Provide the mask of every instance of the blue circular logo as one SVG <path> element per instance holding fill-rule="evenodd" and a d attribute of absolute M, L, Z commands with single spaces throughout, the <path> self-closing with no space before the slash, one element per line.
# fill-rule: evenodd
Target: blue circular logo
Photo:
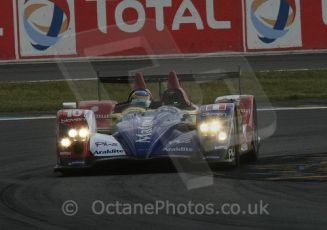
<path fill-rule="evenodd" d="M 258 10 L 269 0 L 253 0 L 251 7 L 251 18 L 254 26 L 259 34 L 258 36 L 261 41 L 268 44 L 271 43 L 284 36 L 289 32 L 289 27 L 294 23 L 296 15 L 296 5 L 295 0 L 279 0 L 279 2 L 280 2 L 277 17 L 276 19 L 272 19 L 258 14 Z M 272 1 L 278 1 L 278 0 L 274 0 Z"/>
<path fill-rule="evenodd" d="M 36 50 L 43 51 L 56 44 L 60 39 L 62 34 L 66 32 L 69 28 L 70 20 L 70 13 L 68 4 L 66 0 L 37 0 L 39 1 L 31 0 L 25 0 L 24 20 L 24 26 L 27 33 L 31 40 L 31 44 Z M 39 20 L 32 20 L 32 15 L 44 10 L 42 16 L 37 19 Z M 53 10 L 51 14 L 47 14 L 46 9 L 47 7 L 51 7 Z M 50 25 L 44 25 L 39 22 L 42 21 L 50 21 Z M 52 17 L 46 20 L 43 17 Z"/>

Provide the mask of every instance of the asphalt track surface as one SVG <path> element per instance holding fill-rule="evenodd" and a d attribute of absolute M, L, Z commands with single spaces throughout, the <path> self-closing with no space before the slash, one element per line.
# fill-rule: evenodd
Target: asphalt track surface
<path fill-rule="evenodd" d="M 105 165 L 111 169 L 97 171 L 79 176 L 63 177 L 52 172 L 55 161 L 55 119 L 16 121 L 0 121 L 1 136 L 0 141 L 0 229 L 156 229 L 297 229 L 326 229 L 327 223 L 326 169 L 327 129 L 327 109 L 311 110 L 276 111 L 276 129 L 273 135 L 262 142 L 260 159 L 257 165 L 244 165 L 238 170 L 223 168 L 213 173 L 212 185 L 210 181 L 210 171 L 190 171 L 178 172 L 174 170 L 174 165 L 169 163 L 161 164 L 119 164 Z M 248 204 L 262 203 L 270 205 L 266 208 L 270 214 L 256 215 L 245 214 L 233 215 L 224 214 L 214 215 L 179 215 L 159 212 L 159 215 L 95 215 L 92 211 L 92 204 L 96 199 L 108 203 L 119 201 L 123 203 L 153 203 L 157 200 L 177 204 L 187 204 L 190 200 L 194 204 L 216 204 L 219 211 L 220 205 L 238 203 L 244 211 Z M 71 217 L 65 216 L 61 209 L 65 200 L 74 200 L 79 206 L 78 214 Z M 266 125 L 271 115 L 268 111 L 259 113 L 259 121 L 261 127 Z M 197 179 L 198 188 L 191 187 L 186 178 Z"/>
<path fill-rule="evenodd" d="M 79 79 L 96 78 L 96 71 L 101 71 L 104 76 L 128 75 L 139 70 L 149 74 L 166 74 L 172 70 L 175 70 L 180 73 L 197 72 L 214 70 L 229 71 L 235 71 L 240 66 L 243 70 L 248 71 L 289 70 L 316 69 L 326 69 L 327 53 L 310 53 L 308 54 L 284 54 L 278 55 L 242 56 L 206 56 L 178 58 L 149 59 L 145 60 L 126 60 L 110 61 L 106 60 L 90 61 L 68 62 L 57 60 L 56 62 L 48 63 L 10 64 L 4 63 L 0 64 L 0 81 L 28 81 L 51 80 L 74 79 Z"/>

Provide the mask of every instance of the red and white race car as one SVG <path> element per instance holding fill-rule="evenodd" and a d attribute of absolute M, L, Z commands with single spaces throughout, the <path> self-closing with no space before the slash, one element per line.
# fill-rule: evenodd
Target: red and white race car
<path fill-rule="evenodd" d="M 218 97 L 213 103 L 204 105 L 194 105 L 180 84 L 185 81 L 206 81 L 230 78 L 240 78 L 240 73 L 209 74 L 198 75 L 183 74 L 178 77 L 174 71 L 167 76 L 153 76 L 145 77 L 138 73 L 134 79 L 134 86 L 126 101 L 120 103 L 108 100 L 101 100 L 101 94 L 98 101 L 81 101 L 77 103 L 64 103 L 65 108 L 57 112 L 57 162 L 56 171 L 63 171 L 71 169 L 92 167 L 101 161 L 106 161 L 118 159 L 135 160 L 146 160 L 162 158 L 185 158 L 195 161 L 205 161 L 211 163 L 226 163 L 231 165 L 238 166 L 242 155 L 247 155 L 250 160 L 255 161 L 258 157 L 260 139 L 258 135 L 258 129 L 256 105 L 254 96 L 248 95 L 235 95 Z M 99 83 L 129 83 L 131 79 L 127 76 L 121 77 L 99 77 Z M 150 90 L 146 87 L 146 82 L 159 82 L 159 100 L 154 100 Z M 162 84 L 167 81 L 167 88 L 162 91 Z"/>

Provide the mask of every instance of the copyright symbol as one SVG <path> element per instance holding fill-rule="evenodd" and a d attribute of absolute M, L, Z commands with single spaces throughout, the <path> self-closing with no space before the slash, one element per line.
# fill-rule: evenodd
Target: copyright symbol
<path fill-rule="evenodd" d="M 62 206 L 62 211 L 64 215 L 69 216 L 73 216 L 77 214 L 78 210 L 78 206 L 76 202 L 72 200 L 67 200 L 69 201 L 65 201 Z"/>

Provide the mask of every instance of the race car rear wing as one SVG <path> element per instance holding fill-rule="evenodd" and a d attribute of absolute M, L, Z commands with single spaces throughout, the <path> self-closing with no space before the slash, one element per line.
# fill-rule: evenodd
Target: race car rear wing
<path fill-rule="evenodd" d="M 225 72 L 217 72 L 195 73 L 178 73 L 178 78 L 180 82 L 189 82 L 196 81 L 194 82 L 205 81 L 221 80 L 232 79 L 238 79 L 239 85 L 239 94 L 241 94 L 241 78 L 242 72 L 240 66 L 237 71 Z M 111 84 L 120 83 L 132 83 L 134 80 L 134 75 L 128 76 L 130 75 L 120 76 L 108 76 L 104 75 L 99 71 L 97 71 L 98 87 L 98 99 L 101 100 L 100 85 L 102 83 L 113 83 Z M 146 83 L 159 83 L 159 93 L 161 96 L 162 83 L 168 81 L 168 73 L 164 75 L 160 74 L 144 74 L 143 77 Z"/>

